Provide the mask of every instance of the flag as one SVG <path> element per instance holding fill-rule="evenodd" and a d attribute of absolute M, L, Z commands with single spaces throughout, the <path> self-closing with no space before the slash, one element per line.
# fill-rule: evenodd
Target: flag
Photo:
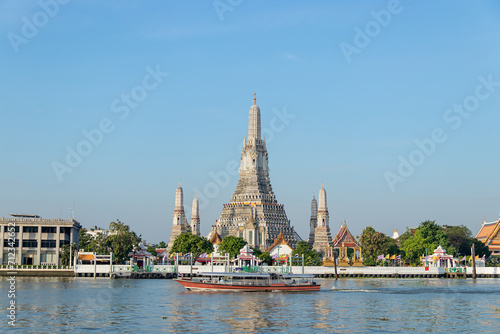
<path fill-rule="evenodd" d="M 383 260 L 384 258 L 384 254 L 380 255 L 377 257 L 377 260 Z"/>
<path fill-rule="evenodd" d="M 298 258 L 299 256 L 299 254 L 298 253 L 293 257 Z"/>
<path fill-rule="evenodd" d="M 394 255 L 393 254 L 390 258 L 390 260 L 394 260 L 396 256 Z"/>
<path fill-rule="evenodd" d="M 390 254 L 387 254 L 385 257 L 385 259 L 389 260 L 390 258 Z"/>
<path fill-rule="evenodd" d="M 479 259 L 479 255 L 476 255 L 475 258 L 475 260 L 478 260 Z"/>
<path fill-rule="evenodd" d="M 201 258 L 206 258 L 207 257 L 207 253 L 204 253 L 199 256 Z"/>
<path fill-rule="evenodd" d="M 459 262 L 466 261 L 466 257 L 465 254 L 462 259 L 461 258 Z"/>
<path fill-rule="evenodd" d="M 398 257 L 397 255 L 395 259 L 397 260 L 401 260 L 401 255 L 398 255 Z"/>
<path fill-rule="evenodd" d="M 178 273 L 178 277 L 182 277 L 181 278 L 183 277 L 183 273 Z"/>
<path fill-rule="evenodd" d="M 274 254 L 270 257 L 272 257 L 272 259 L 277 259 L 278 258 L 278 254 Z"/>
<path fill-rule="evenodd" d="M 481 259 L 484 261 L 485 259 L 485 253 Z"/>

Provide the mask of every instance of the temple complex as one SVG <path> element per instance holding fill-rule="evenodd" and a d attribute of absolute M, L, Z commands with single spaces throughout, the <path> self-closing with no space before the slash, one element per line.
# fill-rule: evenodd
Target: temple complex
<path fill-rule="evenodd" d="M 329 224 L 329 214 L 327 204 L 327 196 L 323 184 L 319 192 L 319 202 L 317 208 L 317 213 L 315 217 L 312 211 L 311 214 L 310 224 L 312 229 L 313 222 L 316 221 L 316 225 L 314 231 L 312 246 L 317 251 L 324 253 L 326 248 L 332 247 L 332 239 Z M 311 206 L 311 210 L 313 210 L 315 205 L 315 201 L 314 197 Z M 311 236 L 310 239 L 311 242 Z"/>
<path fill-rule="evenodd" d="M 229 204 L 224 204 L 220 217 L 212 228 L 209 238 L 216 230 L 223 238 L 230 235 L 243 238 L 250 246 L 264 251 L 272 244 L 282 231 L 283 238 L 294 248 L 299 238 L 290 224 L 282 204 L 278 204 L 270 182 L 268 162 L 268 156 L 265 139 L 261 137 L 261 122 L 260 109 L 256 104 L 255 93 L 253 103 L 249 111 L 248 138 L 244 138 L 240 164 L 238 184 Z"/>
<path fill-rule="evenodd" d="M 488 222 L 484 221 L 479 232 L 477 233 L 476 238 L 484 243 L 489 249 L 492 253 L 491 256 L 496 256 L 500 255 L 500 236 L 499 232 L 500 228 L 500 217 L 499 220 L 487 223 Z"/>

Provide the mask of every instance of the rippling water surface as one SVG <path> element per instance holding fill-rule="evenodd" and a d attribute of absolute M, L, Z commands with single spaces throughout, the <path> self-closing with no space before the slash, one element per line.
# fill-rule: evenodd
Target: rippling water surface
<path fill-rule="evenodd" d="M 94 333 L 116 331 L 129 333 L 150 332 L 262 333 L 266 332 L 305 333 L 339 332 L 344 333 L 377 332 L 500 332 L 500 279 L 389 279 L 364 279 L 318 280 L 322 285 L 321 292 L 299 293 L 189 292 L 173 280 L 114 280 L 103 278 L 16 278 L 16 302 L 19 307 L 17 315 L 17 327 L 8 329 L 22 333 L 33 332 L 47 333 L 60 332 Z M 5 277 L 1 279 L 0 288 L 2 292 L 0 329 L 7 329 L 8 283 Z"/>

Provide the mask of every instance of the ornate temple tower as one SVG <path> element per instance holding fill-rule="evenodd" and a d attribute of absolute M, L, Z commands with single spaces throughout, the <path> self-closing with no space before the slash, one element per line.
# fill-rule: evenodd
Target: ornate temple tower
<path fill-rule="evenodd" d="M 332 239 L 329 224 L 329 214 L 327 206 L 327 196 L 323 184 L 319 193 L 319 200 L 317 218 L 317 225 L 315 229 L 315 233 L 313 247 L 316 251 L 324 252 L 326 247 L 332 247 Z"/>
<path fill-rule="evenodd" d="M 261 138 L 260 108 L 256 104 L 255 93 L 253 103 L 249 111 L 248 138 L 244 138 L 240 164 L 238 184 L 229 204 L 224 204 L 220 218 L 212 228 L 211 234 L 217 230 L 223 238 L 230 235 L 244 238 L 250 246 L 264 250 L 272 244 L 282 230 L 284 237 L 291 246 L 295 247 L 297 240 L 296 233 L 287 218 L 283 205 L 278 204 L 270 183 L 268 161 L 268 156 L 265 139 Z"/>
<path fill-rule="evenodd" d="M 190 221 L 191 229 L 191 233 L 200 236 L 200 228 L 199 207 L 199 202 L 197 197 L 195 194 L 195 197 L 193 201 L 192 206 L 191 223 Z"/>
<path fill-rule="evenodd" d="M 311 203 L 311 208 L 310 229 L 310 233 L 308 242 L 311 247 L 314 245 L 315 235 L 315 231 L 317 224 L 318 205 L 317 200 L 316 201 L 314 194 Z"/>
<path fill-rule="evenodd" d="M 174 242 L 176 237 L 182 233 L 190 231 L 185 214 L 183 202 L 183 190 L 179 181 L 179 185 L 176 190 L 175 203 L 173 218 L 173 223 L 171 236 L 168 244 L 167 249 L 170 250 Z"/>

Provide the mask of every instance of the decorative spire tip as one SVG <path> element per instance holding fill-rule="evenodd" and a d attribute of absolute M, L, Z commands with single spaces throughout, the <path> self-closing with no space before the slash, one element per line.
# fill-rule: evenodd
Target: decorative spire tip
<path fill-rule="evenodd" d="M 255 105 L 256 103 L 256 93 L 254 92 L 253 104 Z"/>

